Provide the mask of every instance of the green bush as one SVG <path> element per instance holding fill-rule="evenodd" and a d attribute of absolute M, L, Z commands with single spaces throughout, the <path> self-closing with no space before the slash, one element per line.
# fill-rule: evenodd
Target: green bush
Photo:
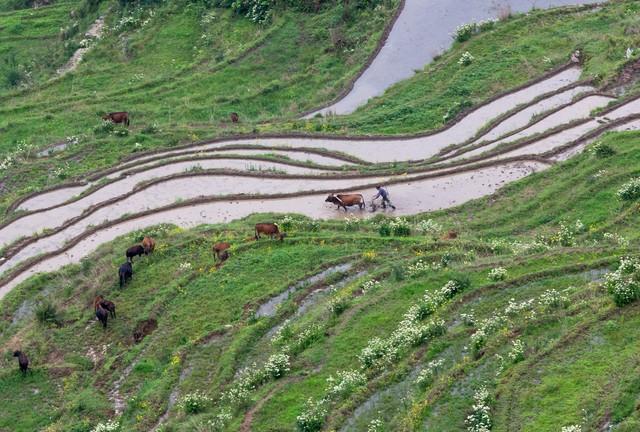
<path fill-rule="evenodd" d="M 380 224 L 378 228 L 378 233 L 379 231 L 380 236 L 385 237 L 391 236 L 392 230 L 391 232 L 391 228 L 388 223 L 383 223 L 385 224 Z"/>
<path fill-rule="evenodd" d="M 48 325 L 52 324 L 57 325 L 60 323 L 58 312 L 55 306 L 51 302 L 47 301 L 44 301 L 39 303 L 36 307 L 35 314 L 38 321 L 42 324 Z"/>

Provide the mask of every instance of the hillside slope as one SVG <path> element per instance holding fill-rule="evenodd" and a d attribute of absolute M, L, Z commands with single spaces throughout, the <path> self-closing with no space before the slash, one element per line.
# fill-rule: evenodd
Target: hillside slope
<path fill-rule="evenodd" d="M 0 431 L 420 431 L 635 431 L 639 429 L 638 344 L 640 257 L 635 251 L 640 210 L 640 102 L 637 86 L 640 5 L 628 0 L 603 5 L 535 12 L 477 26 L 434 63 L 350 116 L 298 120 L 302 112 L 333 99 L 361 69 L 401 3 L 393 1 L 279 3 L 266 17 L 257 9 L 232 11 L 250 2 L 57 2 L 34 10 L 17 1 L 0 0 L 0 26 L 17 27 L 19 45 L 34 35 L 48 42 L 23 51 L 41 60 L 40 50 L 52 50 L 30 82 L 1 89 L 2 175 L 0 291 Z M 55 78 L 56 71 L 72 54 L 51 48 L 53 26 L 70 21 L 81 8 L 87 8 L 68 39 L 76 42 L 99 16 L 107 25 L 101 39 L 91 42 L 76 70 Z M 146 236 L 156 238 L 155 252 L 134 258 L 132 282 L 120 288 L 118 274 L 126 249 Z M 338 190 L 363 192 L 368 208 L 343 211 L 323 202 L 327 193 Z M 371 209 L 369 192 L 379 183 L 388 184 L 398 212 Z M 127 107 L 133 124 L 128 128 L 98 121 L 100 113 Z M 116 303 L 105 330 L 96 319 L 94 300 L 98 294 Z M 254 239 L 256 222 L 275 221 L 287 237 Z M 21 377 L 13 352 L 19 349 L 29 355 L 31 373 Z M 215 262 L 211 247 L 221 241 L 232 243 L 226 262 Z M 244 136 L 203 143 L 198 139 L 239 133 L 273 132 L 279 136 Z M 413 136 L 350 138 L 342 134 L 417 133 Z M 42 25 L 21 29 L 19 23 L 31 13 Z M 240 113 L 239 124 L 228 119 L 231 111 Z"/>

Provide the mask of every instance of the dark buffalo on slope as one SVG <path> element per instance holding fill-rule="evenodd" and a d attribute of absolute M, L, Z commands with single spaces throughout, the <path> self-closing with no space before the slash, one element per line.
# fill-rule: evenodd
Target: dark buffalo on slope
<path fill-rule="evenodd" d="M 227 242 L 221 242 L 214 244 L 212 249 L 214 254 L 215 259 L 221 261 L 225 261 L 229 256 L 228 250 L 231 246 L 231 244 Z"/>
<path fill-rule="evenodd" d="M 239 117 L 238 113 L 234 112 L 233 111 L 230 115 L 230 120 L 231 118 L 232 123 L 238 123 L 239 121 Z"/>
<path fill-rule="evenodd" d="M 130 262 L 125 262 L 127 263 L 122 264 L 119 269 L 119 283 L 121 288 L 125 286 L 128 281 L 132 279 L 133 274 L 133 270 L 132 265 Z"/>
<path fill-rule="evenodd" d="M 99 304 L 98 304 L 95 311 L 96 318 L 99 320 L 103 327 L 103 330 L 107 328 L 108 317 L 109 315 L 108 311 Z"/>
<path fill-rule="evenodd" d="M 362 194 L 330 194 L 324 202 L 329 202 L 337 205 L 337 211 L 342 207 L 346 212 L 348 207 L 354 206 L 358 206 L 361 210 L 365 208 L 365 202 L 364 198 Z"/>
<path fill-rule="evenodd" d="M 13 357 L 17 357 L 18 359 L 19 368 L 24 377 L 26 374 L 29 369 L 29 361 L 26 355 L 21 351 L 18 350 L 13 352 Z"/>
<path fill-rule="evenodd" d="M 129 126 L 130 125 L 129 114 L 128 112 L 113 112 L 105 114 L 101 117 L 105 121 L 109 121 L 115 124 L 123 124 L 127 126 Z"/>
<path fill-rule="evenodd" d="M 261 238 L 260 235 L 267 235 L 272 239 L 275 237 L 279 238 L 280 241 L 282 241 L 286 235 L 285 233 L 281 233 L 276 223 L 259 223 L 255 225 L 255 239 L 258 240 Z"/>
<path fill-rule="evenodd" d="M 146 253 L 144 246 L 140 245 L 136 245 L 127 249 L 126 254 L 125 254 L 128 261 L 133 262 L 133 257 L 137 256 L 141 256 Z"/>

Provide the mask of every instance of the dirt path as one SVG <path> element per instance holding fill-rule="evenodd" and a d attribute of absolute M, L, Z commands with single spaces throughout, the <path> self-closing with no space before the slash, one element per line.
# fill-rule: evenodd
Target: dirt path
<path fill-rule="evenodd" d="M 82 60 L 85 54 L 91 49 L 91 44 L 77 49 L 65 65 L 58 69 L 57 72 L 59 76 L 63 75 L 76 69 Z M 85 34 L 85 40 L 91 41 L 88 43 L 93 43 L 95 39 L 99 39 L 103 33 L 104 27 L 104 16 L 101 16 L 92 24 Z"/>

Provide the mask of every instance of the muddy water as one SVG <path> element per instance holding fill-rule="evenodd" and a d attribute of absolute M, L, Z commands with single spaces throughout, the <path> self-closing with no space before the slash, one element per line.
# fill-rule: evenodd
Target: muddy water
<path fill-rule="evenodd" d="M 224 223 L 258 212 L 293 212 L 316 218 L 326 219 L 344 217 L 345 213 L 336 211 L 334 206 L 324 202 L 324 195 L 310 195 L 293 198 L 218 202 L 164 211 L 119 224 L 96 233 L 83 240 L 66 252 L 50 258 L 31 268 L 0 288 L 0 298 L 29 276 L 39 272 L 54 271 L 67 264 L 78 262 L 102 244 L 134 230 L 162 223 L 172 223 L 184 227 L 191 227 L 206 223 Z M 531 173 L 546 168 L 544 164 L 529 162 L 525 163 L 513 163 L 450 176 L 446 178 L 412 181 L 390 187 L 391 197 L 399 209 L 395 212 L 389 211 L 389 215 L 407 215 L 455 206 L 464 202 L 490 194 L 508 182 L 517 180 Z M 58 234 L 35 244 L 24 257 L 59 248 L 72 233 L 82 232 L 84 228 L 79 229 L 74 226 Z M 369 217 L 375 214 L 368 211 L 354 210 L 346 213 Z M 373 193 L 370 189 L 362 192 L 368 201 Z"/>
<path fill-rule="evenodd" d="M 203 150 L 210 150 L 230 145 L 244 144 L 270 146 L 319 148 L 348 154 L 369 162 L 387 162 L 425 159 L 434 155 L 444 148 L 452 144 L 461 143 L 471 138 L 488 122 L 496 117 L 509 111 L 517 106 L 531 101 L 541 94 L 559 89 L 578 80 L 582 71 L 578 67 L 568 69 L 531 86 L 500 98 L 470 113 L 459 122 L 447 130 L 425 137 L 407 139 L 389 138 L 389 140 L 360 140 L 356 141 L 333 138 L 269 138 L 247 139 L 204 144 L 196 149 Z M 188 150 L 166 152 L 166 156 L 183 153 Z"/>
<path fill-rule="evenodd" d="M 260 306 L 256 312 L 256 317 L 270 317 L 276 315 L 277 307 L 281 304 L 294 292 L 303 287 L 313 285 L 331 275 L 336 273 L 348 271 L 353 265 L 352 263 L 346 263 L 335 266 L 329 268 L 297 283 L 293 285 L 279 295 L 275 296 Z"/>
<path fill-rule="evenodd" d="M 90 186 L 90 185 L 83 186 L 71 187 L 48 192 L 35 196 L 23 202 L 18 208 L 21 210 L 36 210 L 63 203 L 80 194 Z"/>
<path fill-rule="evenodd" d="M 312 117 L 318 113 L 326 114 L 333 113 L 341 115 L 350 113 L 373 97 L 381 95 L 388 87 L 411 76 L 451 46 L 453 41 L 452 35 L 458 25 L 498 17 L 507 12 L 526 12 L 534 8 L 545 8 L 578 4 L 596 3 L 600 0 L 464 0 L 463 7 L 459 1 L 449 0 L 406 0 L 406 5 L 390 34 L 386 43 L 371 65 L 355 83 L 353 89 L 347 96 L 328 108 L 312 113 L 307 117 Z"/>
<path fill-rule="evenodd" d="M 79 216 L 83 210 L 91 206 L 121 195 L 132 190 L 141 182 L 195 169 L 233 169 L 245 171 L 285 172 L 291 174 L 322 174 L 324 171 L 269 162 L 233 160 L 208 160 L 202 161 L 181 162 L 137 173 L 112 183 L 68 205 L 24 217 L 0 230 L 0 244 L 7 244 L 16 240 L 21 237 L 31 235 L 37 230 L 48 228 L 55 228 L 71 218 Z M 64 202 L 62 198 L 69 195 L 68 188 L 39 196 L 25 202 L 20 208 L 29 209 L 44 208 Z M 205 195 L 211 192 L 213 184 L 209 184 L 203 189 L 191 189 L 190 194 Z M 173 200 L 187 197 L 180 195 L 181 191 L 177 189 L 173 195 Z M 236 179 L 237 183 L 248 184 L 248 179 Z M 75 192 L 80 188 L 69 188 Z M 148 201 L 153 205 L 154 201 Z"/>
<path fill-rule="evenodd" d="M 180 157 L 189 156 L 208 156 L 220 154 L 227 155 L 238 155 L 239 161 L 244 159 L 240 156 L 247 155 L 276 155 L 284 157 L 296 162 L 311 162 L 320 165 L 338 168 L 347 165 L 353 166 L 353 163 L 334 158 L 317 155 L 312 153 L 288 151 L 280 151 L 262 150 L 259 149 L 255 150 L 220 150 L 206 151 L 185 155 L 184 151 L 180 152 L 167 152 L 161 161 L 157 160 L 146 163 L 141 162 L 135 166 L 135 170 L 149 167 L 163 161 L 175 160 Z M 116 171 L 106 176 L 108 178 L 117 178 L 123 173 L 133 169 L 131 167 Z M 246 167 L 250 167 L 268 163 L 246 159 L 244 162 Z M 286 168 L 291 166 L 283 164 L 283 170 L 293 173 L 292 169 Z M 230 161 L 230 159 L 225 160 Z"/>
<path fill-rule="evenodd" d="M 186 200 L 204 196 L 219 196 L 245 194 L 267 195 L 277 193 L 290 193 L 304 191 L 311 193 L 316 190 L 349 188 L 371 183 L 386 183 L 387 178 L 380 177 L 359 179 L 338 180 L 310 179 L 292 179 L 222 176 L 200 176 L 172 180 L 155 185 L 140 191 L 122 200 L 100 209 L 59 233 L 42 239 L 26 247 L 0 265 L 0 271 L 5 271 L 27 258 L 61 247 L 65 242 L 81 233 L 92 225 L 97 226 L 107 221 L 116 219 L 127 214 L 133 214 L 168 205 L 180 200 Z M 67 212 L 68 206 L 52 210 L 57 216 L 56 225 L 72 216 Z M 47 217 L 36 213 L 32 218 L 42 218 L 47 221 Z M 17 224 L 24 225 L 20 219 Z"/>
<path fill-rule="evenodd" d="M 579 138 L 590 131 L 596 128 L 598 124 L 595 120 L 587 123 L 565 130 L 545 138 L 538 140 L 531 144 L 499 155 L 488 159 L 489 160 L 495 160 L 522 155 L 531 154 L 538 154 L 543 153 L 564 145 Z"/>
<path fill-rule="evenodd" d="M 505 134 L 518 129 L 527 125 L 532 121 L 534 117 L 571 102 L 573 98 L 581 94 L 594 90 L 594 87 L 584 86 L 579 86 L 545 99 L 525 109 L 506 119 L 474 142 L 477 143 L 498 139 Z"/>
<path fill-rule="evenodd" d="M 587 140 L 584 142 L 577 146 L 571 148 L 551 158 L 551 159 L 555 161 L 563 161 L 568 159 L 580 153 L 590 144 L 598 140 L 598 137 Z M 634 120 L 613 128 L 610 130 L 615 131 L 635 131 L 640 130 L 640 120 Z"/>
<path fill-rule="evenodd" d="M 614 99 L 601 96 L 592 96 L 581 100 L 559 111 L 526 129 L 507 138 L 499 140 L 494 143 L 469 151 L 451 159 L 453 161 L 464 159 L 478 155 L 495 148 L 503 144 L 512 142 L 539 134 L 562 125 L 579 119 L 588 118 L 591 111 L 597 108 L 605 106 Z"/>

